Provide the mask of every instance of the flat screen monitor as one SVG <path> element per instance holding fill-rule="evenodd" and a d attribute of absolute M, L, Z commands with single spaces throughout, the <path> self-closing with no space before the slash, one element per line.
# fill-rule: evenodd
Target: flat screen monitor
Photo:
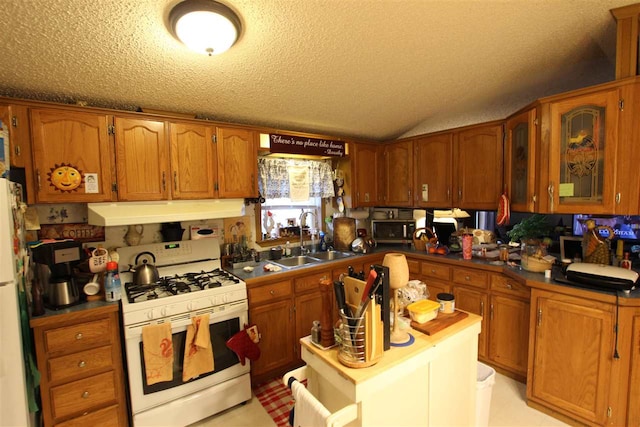
<path fill-rule="evenodd" d="M 640 216 L 599 216 L 583 214 L 576 214 L 573 218 L 573 234 L 577 236 L 582 236 L 586 230 L 586 226 L 585 221 L 588 219 L 593 219 L 597 225 L 606 225 L 611 227 L 615 233 L 615 238 L 626 240 L 640 240 Z M 599 230 L 602 236 L 606 238 L 609 237 L 607 230 Z"/>

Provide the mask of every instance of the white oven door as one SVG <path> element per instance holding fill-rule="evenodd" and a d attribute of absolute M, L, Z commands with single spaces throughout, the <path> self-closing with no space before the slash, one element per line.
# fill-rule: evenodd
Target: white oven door
<path fill-rule="evenodd" d="M 249 372 L 250 368 L 248 359 L 245 365 L 241 365 L 236 354 L 226 346 L 226 341 L 248 324 L 248 305 L 246 300 L 225 305 L 223 310 L 220 306 L 175 316 L 162 320 L 171 322 L 174 355 L 173 380 L 147 386 L 143 354 L 142 328 L 151 322 L 125 326 L 126 354 L 130 389 L 132 412 L 135 414 L 162 404 L 218 384 Z M 210 317 L 210 333 L 214 357 L 214 372 L 202 375 L 186 382 L 182 382 L 182 374 L 186 336 L 186 328 L 191 322 L 191 317 L 208 313 Z"/>

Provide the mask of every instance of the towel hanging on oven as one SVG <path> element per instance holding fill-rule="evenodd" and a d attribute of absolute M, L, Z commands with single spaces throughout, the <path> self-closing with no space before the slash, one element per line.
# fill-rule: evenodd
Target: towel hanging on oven
<path fill-rule="evenodd" d="M 191 318 L 192 324 L 187 326 L 187 332 L 186 337 L 182 378 L 185 382 L 202 374 L 214 371 L 214 362 L 212 344 L 211 345 L 209 326 L 209 313 Z"/>
<path fill-rule="evenodd" d="M 172 341 L 171 322 L 147 325 L 142 328 L 143 355 L 145 366 L 147 386 L 165 381 L 171 381 L 173 378 L 173 362 L 174 362 Z"/>

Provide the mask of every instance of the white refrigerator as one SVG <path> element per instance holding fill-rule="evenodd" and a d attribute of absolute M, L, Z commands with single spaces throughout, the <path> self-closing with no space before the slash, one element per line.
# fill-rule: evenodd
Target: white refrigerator
<path fill-rule="evenodd" d="M 23 228 L 23 216 L 20 205 L 22 195 L 20 187 L 4 178 L 0 178 L 0 426 L 31 426 L 32 420 L 29 410 L 25 360 L 24 343 L 30 347 L 28 335 L 23 343 L 23 330 L 28 334 L 28 329 L 24 324 L 26 317 L 26 301 L 24 297 L 25 271 L 28 261 Z M 22 299 L 22 313 L 20 300 Z"/>

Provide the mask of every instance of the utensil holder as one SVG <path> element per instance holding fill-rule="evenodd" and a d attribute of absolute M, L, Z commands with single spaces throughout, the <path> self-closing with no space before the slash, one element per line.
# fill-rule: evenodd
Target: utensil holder
<path fill-rule="evenodd" d="M 350 317 L 340 312 L 341 324 L 337 332 L 336 340 L 339 344 L 338 353 L 338 360 L 344 365 L 353 368 L 362 368 L 371 366 L 378 362 L 384 352 L 383 329 L 382 321 L 380 319 L 380 306 L 372 301 L 368 306 L 363 316 L 357 317 Z M 350 306 L 354 313 L 357 307 Z"/>

